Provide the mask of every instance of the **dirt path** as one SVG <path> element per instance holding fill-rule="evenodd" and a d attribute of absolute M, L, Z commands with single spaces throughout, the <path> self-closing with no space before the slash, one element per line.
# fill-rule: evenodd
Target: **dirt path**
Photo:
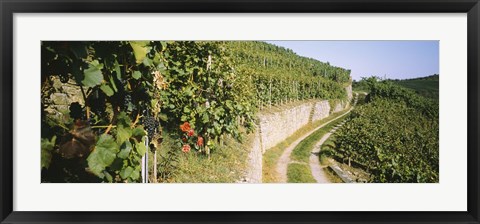
<path fill-rule="evenodd" d="M 332 122 L 342 118 L 351 112 L 356 104 L 358 100 L 358 92 L 355 96 L 355 101 L 352 107 L 348 111 L 337 117 L 323 124 L 311 131 L 305 134 L 299 138 L 287 147 L 283 152 L 278 161 L 276 165 L 276 171 L 279 177 L 278 182 L 281 183 L 287 183 L 288 177 L 287 179 L 287 174 L 288 164 L 291 163 L 290 156 L 294 148 L 304 139 L 319 129 L 322 128 Z M 318 154 L 313 158 L 310 155 L 309 162 L 310 166 L 314 177 L 317 182 L 322 183 L 329 182 L 322 168 L 319 163 Z M 333 132 L 331 132 L 322 137 L 322 139 L 318 142 L 314 148 L 314 150 L 318 148 L 319 149 L 322 144 L 328 139 Z M 339 127 L 335 127 L 331 130 L 335 131 Z M 343 122 L 340 124 L 342 125 L 345 123 Z"/>
<path fill-rule="evenodd" d="M 287 147 L 283 152 L 278 161 L 276 165 L 276 171 L 278 175 L 279 179 L 278 182 L 283 183 L 287 183 L 287 169 L 288 165 L 290 162 L 290 156 L 293 150 L 302 140 L 321 128 L 336 120 L 341 118 L 348 114 L 352 109 L 353 107 L 348 110 L 348 111 L 341 115 L 323 124 L 311 131 L 305 134 L 299 138 Z"/>
<path fill-rule="evenodd" d="M 320 183 L 330 183 L 330 181 L 327 177 L 324 170 L 325 166 L 322 166 L 319 161 L 319 153 L 324 142 L 329 139 L 332 134 L 339 128 L 344 125 L 346 121 L 344 121 L 339 124 L 330 130 L 329 133 L 325 134 L 316 145 L 315 145 L 309 158 L 309 162 L 312 175 L 317 182 Z M 352 107 L 347 113 L 348 113 L 353 109 L 356 104 L 358 100 L 358 94 L 356 94 L 355 99 L 354 105 Z"/>
<path fill-rule="evenodd" d="M 316 145 L 315 145 L 309 158 L 309 163 L 312 174 L 315 180 L 319 183 L 330 183 L 330 181 L 327 177 L 324 171 L 325 166 L 321 166 L 319 162 L 319 154 L 321 147 L 326 140 L 329 139 L 332 134 L 346 122 L 344 121 L 335 127 L 328 133 L 324 135 Z"/>

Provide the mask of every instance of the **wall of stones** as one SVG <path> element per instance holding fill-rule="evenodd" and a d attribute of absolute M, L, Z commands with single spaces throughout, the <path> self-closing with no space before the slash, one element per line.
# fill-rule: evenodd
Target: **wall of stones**
<path fill-rule="evenodd" d="M 330 104 L 328 100 L 322 100 L 324 101 L 313 102 L 314 106 L 312 114 L 311 122 L 314 122 L 325 118 L 329 116 L 330 115 L 330 111 L 331 109 Z"/>
<path fill-rule="evenodd" d="M 50 86 L 51 85 L 53 93 L 45 93 L 50 94 L 48 97 L 44 98 L 42 104 L 49 106 L 45 109 L 46 115 L 55 121 L 62 122 L 66 121 L 69 117 L 69 107 L 71 103 L 77 102 L 82 105 L 84 105 L 84 100 L 79 86 L 73 84 L 69 84 L 73 82 L 65 83 L 61 83 L 59 79 L 53 76 L 49 82 Z"/>
<path fill-rule="evenodd" d="M 265 114 L 261 114 L 259 117 L 259 128 L 261 140 L 262 153 L 266 151 L 265 150 L 273 147 L 291 135 L 296 131 L 302 127 L 308 124 L 310 120 L 310 114 L 312 110 L 312 103 L 307 103 L 296 106 L 290 108 L 282 111 Z"/>

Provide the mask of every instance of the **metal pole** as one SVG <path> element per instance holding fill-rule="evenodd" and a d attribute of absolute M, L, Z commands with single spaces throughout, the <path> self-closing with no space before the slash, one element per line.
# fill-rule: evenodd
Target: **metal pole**
<path fill-rule="evenodd" d="M 148 152 L 149 140 L 147 136 L 146 139 L 145 144 L 147 148 L 146 152 L 142 158 L 142 172 L 141 170 L 142 178 L 142 183 L 148 183 Z"/>

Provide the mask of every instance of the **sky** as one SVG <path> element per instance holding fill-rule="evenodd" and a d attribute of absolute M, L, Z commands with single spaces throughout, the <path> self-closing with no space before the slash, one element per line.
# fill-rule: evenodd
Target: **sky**
<path fill-rule="evenodd" d="M 299 55 L 316 59 L 323 62 L 328 62 L 332 65 L 352 70 L 351 75 L 354 80 L 359 80 L 363 77 L 378 76 L 378 77 L 394 79 L 405 79 L 428 76 L 439 73 L 439 41 L 266 41 L 269 43 L 284 47 L 291 49 Z"/>

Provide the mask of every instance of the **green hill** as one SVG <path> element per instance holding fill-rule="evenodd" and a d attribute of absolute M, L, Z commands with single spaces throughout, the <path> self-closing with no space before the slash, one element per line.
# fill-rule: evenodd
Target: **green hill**
<path fill-rule="evenodd" d="M 440 75 L 436 74 L 435 75 L 424 77 L 412 79 L 400 80 L 395 80 L 394 82 L 404 87 L 409 88 L 414 90 L 419 94 L 426 97 L 438 100 L 439 98 L 439 76 Z"/>

